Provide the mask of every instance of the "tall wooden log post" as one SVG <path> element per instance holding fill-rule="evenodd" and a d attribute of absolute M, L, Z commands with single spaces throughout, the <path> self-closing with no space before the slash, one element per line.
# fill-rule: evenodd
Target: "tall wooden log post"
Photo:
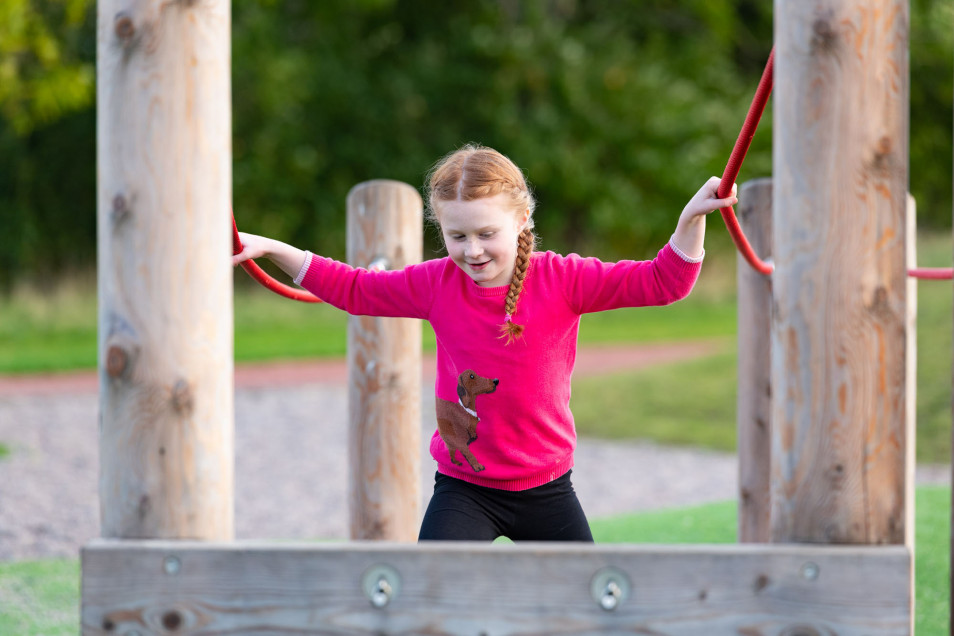
<path fill-rule="evenodd" d="M 350 494 L 350 536 L 357 540 L 416 541 L 420 519 L 421 371 L 421 323 L 415 319 L 351 316 L 348 327 Z M 422 199 L 413 187 L 397 181 L 375 180 L 354 186 L 347 198 L 348 262 L 354 266 L 398 270 L 422 260 Z"/>
<path fill-rule="evenodd" d="M 910 481 L 912 476 L 910 424 L 913 410 L 913 323 L 909 314 L 906 249 L 910 231 L 906 219 L 908 175 L 908 4 L 906 0 L 775 0 L 776 52 L 774 103 L 774 319 L 772 349 L 772 498 L 772 537 L 773 541 L 864 544 L 905 543 L 912 539 Z"/>
<path fill-rule="evenodd" d="M 745 542 L 770 542 L 770 477 L 772 388 L 771 381 L 772 278 L 753 270 L 740 254 L 737 258 L 738 318 L 738 374 L 737 411 L 739 478 L 738 541 Z M 755 252 L 763 259 L 772 258 L 772 179 L 764 178 L 744 183 L 740 189 L 738 212 L 740 221 Z"/>
<path fill-rule="evenodd" d="M 229 206 L 231 193 L 230 2 L 98 1 L 98 243 L 101 506 L 102 536 L 110 538 L 232 539 L 233 530 L 232 268 L 230 262 Z"/>

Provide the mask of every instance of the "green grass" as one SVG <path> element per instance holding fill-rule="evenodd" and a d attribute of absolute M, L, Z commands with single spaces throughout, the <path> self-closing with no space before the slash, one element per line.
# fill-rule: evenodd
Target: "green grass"
<path fill-rule="evenodd" d="M 7 457 L 12 453 L 8 445 L 0 442 L 0 460 L 1 460 Z"/>
<path fill-rule="evenodd" d="M 24 636 L 41 634 L 45 636 L 74 635 L 79 632 L 80 578 L 79 560 L 45 560 L 25 562 L 0 562 L 0 634 L 20 635 Z"/>
<path fill-rule="evenodd" d="M 0 564 L 0 634 L 76 634 L 79 622 L 79 564 L 77 560 L 51 560 Z M 916 633 L 923 636 L 946 634 L 949 599 L 949 570 L 951 490 L 945 487 L 922 487 L 917 489 L 916 508 Z M 734 543 L 736 539 L 736 502 L 722 502 L 688 508 L 636 513 L 595 520 L 590 524 L 598 543 L 650 543 L 661 544 Z"/>
<path fill-rule="evenodd" d="M 0 298 L 0 373 L 29 373 L 95 368 L 97 363 L 97 318 L 95 280 L 88 275 L 79 279 L 66 281 L 43 292 L 27 286 L 19 287 L 7 298 Z M 302 303 L 290 301 L 240 279 L 235 289 L 234 314 L 235 359 L 239 362 L 345 356 L 347 315 L 327 305 Z M 580 337 L 582 344 L 616 342 L 644 342 L 720 336 L 731 337 L 735 330 L 735 301 L 725 281 L 726 274 L 716 266 L 699 281 L 698 292 L 672 307 L 608 312 L 585 317 Z M 433 332 L 425 322 L 422 326 L 424 349 L 430 351 L 435 349 Z M 245 277 L 239 270 L 236 277 Z"/>
<path fill-rule="evenodd" d="M 612 439 L 646 438 L 665 444 L 700 446 L 717 450 L 734 451 L 736 446 L 736 356 L 733 343 L 726 352 L 694 360 L 657 366 L 641 371 L 577 378 L 573 382 L 572 407 L 579 435 Z"/>
<path fill-rule="evenodd" d="M 582 434 L 610 438 L 648 438 L 662 443 L 687 444 L 731 451 L 735 446 L 735 411 L 736 377 L 735 342 L 736 323 L 734 258 L 726 254 L 711 253 L 696 288 L 688 299 L 669 307 L 620 310 L 588 315 L 581 321 L 580 344 L 632 343 L 725 338 L 726 350 L 709 358 L 658 367 L 646 371 L 574 380 L 573 407 Z M 17 289 L 8 299 L 0 299 L 0 374 L 96 367 L 96 303 L 94 282 L 90 276 L 56 286 L 44 294 L 27 287 Z M 332 307 L 287 301 L 245 281 L 238 271 L 234 308 L 235 357 L 238 362 L 279 359 L 345 356 L 347 316 Z M 927 281 L 919 283 L 917 420 L 919 462 L 947 462 L 950 454 L 951 402 L 952 314 L 954 288 L 950 283 Z M 949 266 L 951 261 L 951 238 L 947 232 L 920 236 L 919 264 L 923 266 Z M 421 325 L 425 350 L 434 350 L 433 331 L 425 324 Z"/>
<path fill-rule="evenodd" d="M 916 503 L 915 550 L 915 592 L 916 634 L 930 636 L 948 634 L 948 618 L 949 610 L 951 489 L 944 487 L 922 487 L 917 489 Z M 592 525 L 594 536 L 599 543 L 734 543 L 736 539 L 737 502 L 724 502 L 681 510 L 675 509 L 628 515 L 594 521 Z"/>
<path fill-rule="evenodd" d="M 612 439 L 645 438 L 662 443 L 701 446 L 719 450 L 734 451 L 736 442 L 736 343 L 729 337 L 725 351 L 706 358 L 658 366 L 646 370 L 595 377 L 574 379 L 572 406 L 579 432 L 583 435 Z M 952 320 L 954 288 L 949 282 L 925 281 L 919 283 L 917 335 L 918 347 L 917 396 L 917 456 L 919 462 L 942 463 L 950 461 L 951 437 Z M 923 237 L 919 249 L 921 266 L 950 266 L 951 238 L 946 234 Z M 719 302 L 707 302 L 702 308 L 690 306 L 713 325 L 731 324 L 731 335 L 735 332 L 734 305 L 730 316 L 722 316 Z M 610 312 L 608 320 L 626 321 L 625 312 Z M 692 333 L 692 323 L 678 327 L 684 335 Z M 670 316 L 674 322 L 682 318 L 673 312 Z M 631 320 L 631 327 L 641 318 L 634 315 Z M 706 336 L 722 335 L 716 330 Z"/>

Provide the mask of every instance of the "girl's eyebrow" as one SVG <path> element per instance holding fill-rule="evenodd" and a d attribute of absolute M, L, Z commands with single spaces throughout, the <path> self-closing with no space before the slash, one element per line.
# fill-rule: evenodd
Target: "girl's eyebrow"
<path fill-rule="evenodd" d="M 493 225 L 483 227 L 471 231 L 479 234 L 494 231 L 499 231 L 499 226 Z M 466 234 L 466 231 L 451 227 L 445 227 L 445 231 L 449 234 L 457 233 L 460 234 Z"/>

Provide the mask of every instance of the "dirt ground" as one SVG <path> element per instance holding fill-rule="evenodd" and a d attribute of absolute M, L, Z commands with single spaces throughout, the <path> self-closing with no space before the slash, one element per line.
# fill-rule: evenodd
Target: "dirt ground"
<path fill-rule="evenodd" d="M 235 523 L 237 539 L 289 539 L 344 538 L 348 536 L 346 367 L 342 360 L 238 366 L 235 375 Z M 99 536 L 98 453 L 98 394 L 96 373 L 71 373 L 44 376 L 0 377 L 0 438 L 13 452 L 0 462 L 0 561 L 75 556 L 84 543 Z M 591 518 L 636 511 L 681 506 L 735 498 L 737 488 L 737 463 L 734 455 L 664 447 L 642 442 L 607 442 L 583 438 L 578 445 L 573 481 L 585 511 Z M 580 348 L 576 375 L 595 375 L 689 358 L 717 350 L 716 342 L 628 347 Z M 433 360 L 422 361 L 421 503 L 423 511 L 432 489 L 435 465 L 425 446 L 435 428 L 433 398 Z M 949 483 L 950 473 L 946 467 L 921 467 L 919 482 Z"/>

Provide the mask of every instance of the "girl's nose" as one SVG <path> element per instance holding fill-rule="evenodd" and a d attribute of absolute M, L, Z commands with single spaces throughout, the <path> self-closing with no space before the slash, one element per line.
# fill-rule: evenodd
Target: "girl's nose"
<path fill-rule="evenodd" d="M 467 241 L 465 248 L 465 256 L 469 257 L 473 257 L 478 255 L 482 253 L 482 247 L 477 239 Z"/>

